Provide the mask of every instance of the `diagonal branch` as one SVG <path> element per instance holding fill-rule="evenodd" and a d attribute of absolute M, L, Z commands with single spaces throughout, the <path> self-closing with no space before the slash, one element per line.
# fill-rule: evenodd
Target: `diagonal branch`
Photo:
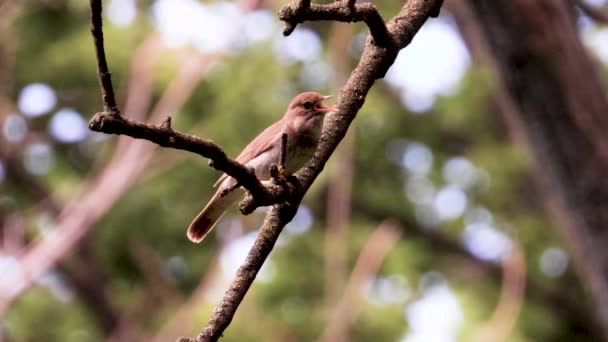
<path fill-rule="evenodd" d="M 109 71 L 105 55 L 103 38 L 102 23 L 102 5 L 101 0 L 90 0 L 91 14 L 91 30 L 94 40 L 97 60 L 98 64 L 97 71 L 101 87 L 102 95 L 105 111 L 115 114 L 119 114 L 115 98 L 111 80 L 111 74 Z"/>
<path fill-rule="evenodd" d="M 338 97 L 337 111 L 326 118 L 324 130 L 314 156 L 295 176 L 298 191 L 288 191 L 284 203 L 275 205 L 267 215 L 253 246 L 230 287 L 214 311 L 207 326 L 196 339 L 180 339 L 180 341 L 217 341 L 230 323 L 237 309 L 266 259 L 272 250 L 284 226 L 292 220 L 305 193 L 323 169 L 327 161 L 345 135 L 349 126 L 364 103 L 366 95 L 376 80 L 382 77 L 395 60 L 398 50 L 409 44 L 417 32 L 429 17 L 436 16 L 443 0 L 408 0 L 401 9 L 400 13 L 385 26 L 386 36 L 380 33 L 379 22 L 380 16 L 374 19 L 367 17 L 359 18 L 367 23 L 374 22 L 372 32 L 373 39 L 368 40 L 358 65 L 355 69 Z M 242 177 L 247 181 L 252 179 L 236 163 L 233 169 L 225 169 L 230 162 L 216 145 L 208 141 L 172 131 L 167 120 L 164 125 L 158 126 L 136 123 L 118 115 L 113 116 L 109 113 L 100 113 L 95 116 L 91 123 L 92 128 L 115 133 L 131 132 L 134 137 L 147 139 L 165 146 L 182 149 L 206 156 L 218 152 L 220 166 L 214 165 L 246 186 L 238 177 Z M 342 14 L 326 16 L 323 10 L 315 15 L 307 14 L 306 20 L 338 20 L 347 21 L 349 17 Z M 101 28 L 99 19 L 99 30 L 93 29 L 98 55 L 103 53 L 103 44 L 98 44 Z M 91 11 L 101 11 L 100 0 L 91 0 Z M 345 4 L 350 7 L 350 12 L 356 12 L 357 5 L 351 0 L 346 0 Z M 296 3 L 307 8 L 306 13 L 310 9 L 308 0 Z M 263 190 L 268 194 L 274 193 L 265 184 Z M 120 126 L 122 130 L 112 130 L 113 125 Z M 391 49 L 381 45 L 381 41 L 389 45 Z M 106 85 L 100 75 L 102 89 Z M 244 173 L 236 177 L 236 171 Z M 279 202 L 275 196 L 273 204 Z M 94 20 L 98 14 L 98 13 L 91 16 Z M 335 13 L 343 13 L 337 8 Z M 105 96 L 104 105 L 108 107 Z"/>
<path fill-rule="evenodd" d="M 268 213 L 251 249 L 245 261 L 238 271 L 232 283 L 220 302 L 215 308 L 207 325 L 198 337 L 192 339 L 186 338 L 182 338 L 177 341 L 182 342 L 200 342 L 217 341 L 231 322 L 237 309 L 256 277 L 264 262 L 267 258 L 272 250 L 284 226 L 291 221 L 296 214 L 299 203 L 300 197 L 297 202 L 289 202 L 279 205 L 275 205 L 272 210 Z"/>
<path fill-rule="evenodd" d="M 240 268 L 232 284 L 214 311 L 207 326 L 196 339 L 181 338 L 179 342 L 192 342 L 217 341 L 230 323 L 239 305 L 255 278 L 264 261 L 270 253 L 283 227 L 292 220 L 303 196 L 323 169 L 327 161 L 345 135 L 350 124 L 363 104 L 367 93 L 377 79 L 382 76 L 395 61 L 396 55 L 368 40 L 359 63 L 338 96 L 337 111 L 326 118 L 322 135 L 314 156 L 296 175 L 303 189 L 295 193 L 283 204 L 275 205 L 268 214 L 244 263 Z M 435 13 L 442 0 L 409 0 L 402 8 L 399 14 L 387 24 L 388 32 L 398 48 L 403 48 L 410 43 L 416 33 L 430 16 Z"/>

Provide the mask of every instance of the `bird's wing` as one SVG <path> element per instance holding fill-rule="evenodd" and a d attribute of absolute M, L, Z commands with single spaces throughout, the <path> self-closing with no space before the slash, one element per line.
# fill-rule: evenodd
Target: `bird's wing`
<path fill-rule="evenodd" d="M 284 125 L 283 120 L 279 120 L 264 130 L 248 144 L 235 160 L 242 164 L 246 164 L 253 159 L 263 153 L 271 149 L 281 138 L 282 133 L 284 129 Z M 214 187 L 219 186 L 228 176 L 227 174 L 223 174 L 214 185 Z"/>

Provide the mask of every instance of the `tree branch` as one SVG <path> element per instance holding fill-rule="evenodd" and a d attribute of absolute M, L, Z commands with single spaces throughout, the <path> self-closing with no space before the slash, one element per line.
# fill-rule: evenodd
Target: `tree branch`
<path fill-rule="evenodd" d="M 293 32 L 298 24 L 307 21 L 312 21 L 329 20 L 345 22 L 364 22 L 368 25 L 371 34 L 376 44 L 380 46 L 389 46 L 392 42 L 391 38 L 388 32 L 383 19 L 374 4 L 370 3 L 355 4 L 355 1 L 336 1 L 330 4 L 320 5 L 311 5 L 309 0 L 296 0 L 289 4 L 282 7 L 278 14 L 280 20 L 285 21 L 285 28 L 283 33 L 286 37 Z"/>
<path fill-rule="evenodd" d="M 283 227 L 293 219 L 303 196 L 323 169 L 325 164 L 347 132 L 349 126 L 364 103 L 367 93 L 377 79 L 382 78 L 396 58 L 398 50 L 410 43 L 415 34 L 429 17 L 437 14 L 437 9 L 441 6 L 442 0 L 410 0 L 405 3 L 399 14 L 385 26 L 380 27 L 381 17 L 375 15 L 368 9 L 366 15 L 356 16 L 352 13 L 359 13 L 356 8 L 369 5 L 355 5 L 353 1 L 345 1 L 346 7 L 340 3 L 332 10 L 330 15 L 322 8 L 315 6 L 310 7 L 308 0 L 304 0 L 287 7 L 300 8 L 297 12 L 303 11 L 306 15 L 294 21 L 315 20 L 365 21 L 370 28 L 373 39 L 368 39 L 360 61 L 338 97 L 337 111 L 326 118 L 325 128 L 314 156 L 295 176 L 300 184 L 297 191 L 282 190 L 288 193 L 284 203 L 275 205 L 268 214 L 244 264 L 240 267 L 232 284 L 213 313 L 208 325 L 196 339 L 180 339 L 180 341 L 217 341 L 232 319 L 238 307 L 272 249 Z M 143 138 L 167 147 L 172 147 L 190 151 L 207 157 L 214 156 L 214 167 L 221 170 L 234 177 L 247 188 L 253 196 L 256 191 L 259 196 L 276 194 L 266 185 L 258 185 L 261 182 L 245 184 L 256 177 L 238 163 L 232 164 L 219 147 L 209 141 L 186 135 L 164 127 L 132 122 L 123 117 L 109 113 L 99 113 L 92 119 L 91 128 L 109 133 L 130 135 L 137 138 Z M 98 56 L 98 69 L 103 70 L 99 57 L 103 54 L 103 42 L 101 34 L 101 0 L 91 0 L 92 20 L 94 37 Z M 104 82 L 104 75 L 99 73 L 102 88 L 112 85 Z M 112 108 L 110 104 L 104 95 L 104 106 Z M 348 12 L 341 12 L 345 8 L 349 8 Z M 290 10 L 281 10 L 283 14 Z M 275 196 L 273 204 L 278 202 Z"/>
<path fill-rule="evenodd" d="M 221 147 L 208 140 L 178 132 L 171 128 L 171 118 L 167 117 L 160 125 L 154 125 L 130 120 L 123 116 L 105 112 L 99 112 L 90 121 L 89 126 L 90 130 L 111 134 L 126 135 L 138 139 L 144 139 L 162 146 L 191 152 L 211 160 L 210 166 L 227 174 L 234 178 L 251 193 L 253 200 L 247 202 L 243 213 L 249 214 L 258 207 L 283 202 L 289 193 L 290 187 L 281 186 L 265 185 L 257 178 L 252 170 L 228 157 Z"/>
<path fill-rule="evenodd" d="M 184 338 L 180 338 L 178 342 L 198 342 L 217 341 L 231 322 L 234 315 L 237 309 L 251 285 L 255 279 L 264 262 L 272 250 L 282 230 L 286 224 L 290 222 L 295 215 L 300 201 L 296 203 L 290 202 L 274 206 L 267 216 L 244 263 L 239 269 L 231 285 L 220 302 L 214 310 L 210 319 L 207 325 L 201 333 L 195 339 Z"/>
<path fill-rule="evenodd" d="M 363 104 L 367 93 L 377 79 L 382 77 L 395 60 L 397 53 L 376 45 L 368 39 L 359 63 L 340 92 L 336 112 L 329 114 L 325 121 L 324 128 L 318 147 L 312 159 L 295 174 L 302 187 L 301 191 L 294 192 L 285 203 L 274 206 L 267 216 L 245 262 L 238 271 L 234 281 L 213 313 L 207 326 L 196 339 L 181 338 L 179 342 L 190 342 L 217 341 L 231 321 L 238 307 L 285 225 L 292 220 L 303 196 L 323 169 L 327 161 L 345 135 L 350 124 Z M 398 48 L 403 48 L 410 43 L 416 33 L 442 0 L 409 0 L 402 8 L 399 14 L 386 25 L 388 32 Z"/>
<path fill-rule="evenodd" d="M 145 139 L 164 147 L 169 147 L 193 152 L 211 160 L 210 165 L 216 169 L 224 172 L 237 180 L 238 184 L 242 185 L 251 195 L 247 202 L 241 205 L 241 213 L 249 214 L 258 207 L 284 202 L 287 196 L 295 189 L 284 182 L 281 186 L 270 185 L 265 186 L 258 180 L 253 171 L 241 164 L 227 157 L 226 153 L 218 146 L 211 141 L 174 131 L 171 127 L 171 118 L 167 117 L 160 125 L 154 125 L 133 121 L 121 115 L 116 103 L 113 89 L 105 55 L 101 15 L 102 9 L 101 0 L 90 0 L 91 16 L 91 30 L 94 40 L 97 59 L 97 68 L 105 111 L 97 113 L 89 122 L 89 128 L 94 131 L 110 134 L 117 134 L 130 136 L 137 139 Z"/>
<path fill-rule="evenodd" d="M 0 315 L 7 309 L 9 305 L 33 284 L 36 279 L 44 274 L 72 252 L 93 229 L 98 222 L 116 203 L 131 186 L 150 170 L 146 168 L 152 159 L 154 152 L 153 146 L 142 141 L 130 141 L 126 139 L 118 139 L 110 158 L 91 178 L 84 181 L 81 191 L 67 202 L 57 217 L 56 227 L 53 234 L 42 237 L 31 243 L 19 258 L 19 266 L 4 273 L 0 279 L 7 280 L 0 285 Z M 149 113 L 150 120 L 159 122 L 167 115 L 163 113 L 177 113 L 195 89 L 200 80 L 226 55 L 223 51 L 215 54 L 201 53 L 186 54 L 176 74 Z M 144 47 L 149 42 L 144 42 L 134 53 L 126 104 L 127 112 L 144 117 L 149 103 L 151 78 L 137 76 L 136 73 L 145 73 L 150 70 L 156 58 L 148 56 L 144 64 L 140 63 L 136 66 L 152 63 L 144 68 L 135 67 L 138 56 L 147 54 L 158 55 L 159 51 L 155 45 Z M 255 10 L 259 0 L 239 0 L 238 4 L 245 12 Z M 10 284 L 11 288 L 6 288 L 3 284 Z"/>

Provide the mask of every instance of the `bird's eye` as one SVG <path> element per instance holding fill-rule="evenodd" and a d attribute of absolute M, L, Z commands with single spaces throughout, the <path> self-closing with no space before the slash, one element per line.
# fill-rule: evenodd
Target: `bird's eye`
<path fill-rule="evenodd" d="M 313 105 L 311 102 L 305 101 L 307 102 L 303 102 L 302 105 L 304 108 L 308 110 L 312 109 Z"/>

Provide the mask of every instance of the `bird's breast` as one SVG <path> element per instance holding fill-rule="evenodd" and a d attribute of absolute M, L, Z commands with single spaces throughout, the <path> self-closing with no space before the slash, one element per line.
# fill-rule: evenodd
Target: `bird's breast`
<path fill-rule="evenodd" d="M 292 139 L 291 143 L 288 142 L 286 161 L 286 170 L 288 174 L 293 174 L 303 166 L 313 155 L 318 142 L 318 136 L 306 134 L 302 134 L 297 136 L 288 138 Z"/>

